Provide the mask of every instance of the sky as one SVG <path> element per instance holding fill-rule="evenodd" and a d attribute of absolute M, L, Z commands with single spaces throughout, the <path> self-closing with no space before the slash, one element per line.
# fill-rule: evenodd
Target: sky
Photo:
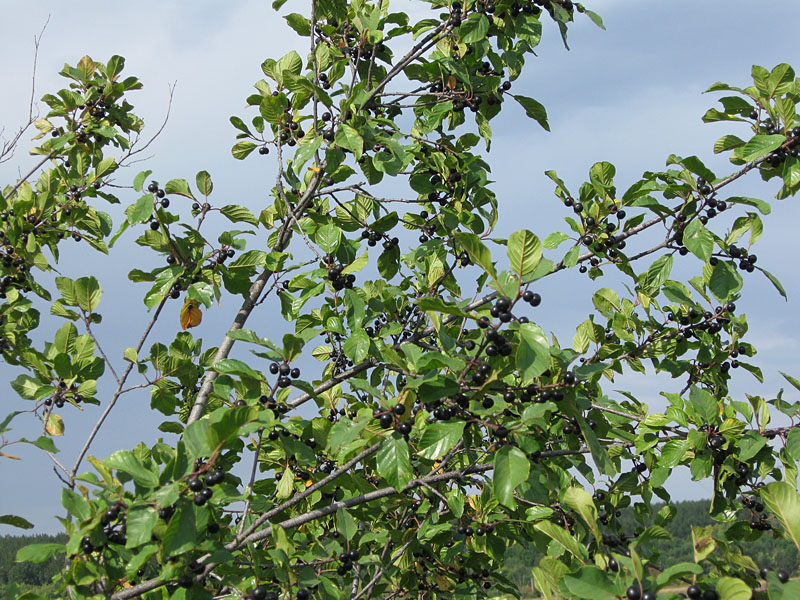
<path fill-rule="evenodd" d="M 617 189 L 624 190 L 645 171 L 663 169 L 668 154 L 697 155 L 719 174 L 734 170 L 724 158 L 712 155 L 713 142 L 731 126 L 701 123 L 701 115 L 716 102 L 715 94 L 701 94 L 716 80 L 747 86 L 751 65 L 800 64 L 791 19 L 768 18 L 755 30 L 753 5 L 739 0 L 692 1 L 588 0 L 583 4 L 601 14 L 608 30 L 602 31 L 583 17 L 569 30 L 570 52 L 565 51 L 554 24 L 546 22 L 544 40 L 512 90 L 536 98 L 547 107 L 552 132 L 546 133 L 510 103 L 492 125 L 495 137 L 488 158 L 501 209 L 498 233 L 506 235 L 523 225 L 543 238 L 552 231 L 567 230 L 562 218 L 568 215 L 552 195 L 553 183 L 542 173 L 553 168 L 575 190 L 595 161 L 608 160 L 617 166 Z M 149 148 L 148 159 L 116 174 L 119 183 L 126 186 L 139 170 L 150 169 L 160 182 L 179 177 L 193 181 L 196 171 L 207 169 L 215 181 L 214 202 L 243 204 L 258 212 L 274 180 L 274 166 L 254 155 L 241 163 L 230 156 L 235 134 L 228 116 L 252 117 L 244 102 L 262 75 L 260 63 L 296 48 L 305 56 L 306 40 L 297 37 L 265 1 L 114 2 L 88 15 L 66 3 L 5 0 L 0 21 L 0 48 L 4 57 L 0 95 L 0 127 L 8 137 L 27 116 L 35 36 L 43 29 L 36 76 L 36 98 L 63 85 L 57 71 L 86 54 L 102 62 L 115 53 L 126 57 L 126 74 L 139 76 L 145 87 L 129 96 L 151 133 L 163 122 L 174 85 L 170 116 L 164 131 Z M 760 264 L 780 278 L 790 297 L 785 303 L 762 275 L 747 275 L 746 295 L 736 304 L 746 313 L 766 380 L 763 385 L 737 372 L 733 390 L 772 397 L 785 384 L 778 371 L 799 375 L 797 333 L 800 325 L 796 257 L 800 252 L 797 201 L 792 199 L 773 202 L 773 213 L 765 221 L 765 235 L 756 247 Z M 61 262 L 65 273 L 70 273 L 70 261 L 84 267 L 86 259 L 104 287 L 103 322 L 97 333 L 119 366 L 123 348 L 134 345 L 148 318 L 140 299 L 146 288 L 127 288 L 127 270 L 156 266 L 128 238 L 119 243 L 127 264 L 120 269 L 118 254 L 109 260 L 68 245 Z M 60 485 L 40 452 L 20 445 L 12 447 L 24 460 L 0 462 L 3 481 L 13 482 L 0 497 L 0 514 L 18 514 L 35 523 L 37 532 L 59 531 Z M 547 279 L 543 304 L 531 318 L 562 340 L 571 340 L 575 325 L 588 316 L 592 290 L 602 286 L 573 271 Z M 147 390 L 123 396 L 90 452 L 99 457 L 155 439 L 159 419 L 150 414 Z M 64 411 L 67 435 L 57 441 L 63 461 L 70 466 L 101 408 L 89 407 L 82 413 Z M 673 389 L 681 383 L 662 377 L 627 377 L 608 388 L 627 389 L 659 410 L 659 389 Z M 198 332 L 209 346 L 219 344 L 239 305 L 234 300 L 208 311 Z M 708 485 L 695 483 L 679 470 L 669 490 L 675 499 L 708 497 Z M 763 183 L 752 178 L 737 185 L 734 193 L 771 199 L 779 188 L 775 182 Z M 11 182 L 32 163 L 23 146 L 12 161 L 0 165 L 0 181 Z M 36 437 L 40 427 L 33 418 L 18 417 L 11 435 Z M 172 339 L 179 307 L 176 303 L 152 338 Z M 796 0 L 774 0 L 769 13 L 779 15 L 796 11 Z M 276 314 L 264 333 L 275 339 L 287 328 Z M 0 416 L 20 406 L 12 390 L 7 387 Z M 419 10 L 412 0 L 393 3 L 395 10 Z M 301 11 L 305 5 L 291 0 L 282 12 Z M 18 372 L 2 364 L 0 378 L 13 378 Z M 133 190 L 122 190 L 123 204 L 139 197 Z M 0 525 L 0 534 L 20 532 Z"/>

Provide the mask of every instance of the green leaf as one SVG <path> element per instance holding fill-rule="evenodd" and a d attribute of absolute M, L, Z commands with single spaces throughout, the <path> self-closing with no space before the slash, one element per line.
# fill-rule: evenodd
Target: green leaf
<path fill-rule="evenodd" d="M 587 565 L 582 567 L 574 574 L 565 575 L 562 580 L 564 585 L 570 593 L 579 598 L 590 600 L 612 600 L 617 597 L 613 583 L 606 572 L 595 566 L 591 565 Z"/>
<path fill-rule="evenodd" d="M 682 562 L 668 567 L 661 573 L 657 576 L 657 585 L 662 586 L 666 585 L 671 582 L 671 581 L 687 574 L 700 574 L 704 571 L 701 566 L 691 562 Z"/>
<path fill-rule="evenodd" d="M 786 449 L 791 457 L 796 460 L 800 460 L 800 429 L 794 428 L 788 433 L 786 440 Z"/>
<path fill-rule="evenodd" d="M 34 528 L 34 524 L 19 516 L 13 515 L 0 515 L 0 524 L 15 527 L 22 529 L 30 529 Z"/>
<path fill-rule="evenodd" d="M 760 267 L 755 267 L 765 275 L 784 299 L 789 300 L 786 292 L 779 280 L 770 272 Z"/>
<path fill-rule="evenodd" d="M 202 281 L 193 284 L 188 288 L 187 293 L 188 298 L 195 300 L 208 308 L 212 306 L 214 295 L 214 288 L 208 283 Z M 131 362 L 136 362 L 135 360 Z"/>
<path fill-rule="evenodd" d="M 130 450 L 121 450 L 116 452 L 104 460 L 103 464 L 109 468 L 115 469 L 130 475 L 137 484 L 147 488 L 154 488 L 158 486 L 159 482 L 158 475 L 146 468 L 139 459 Z"/>
<path fill-rule="evenodd" d="M 600 28 L 604 30 L 606 29 L 603 23 L 601 16 L 594 12 L 588 9 L 584 9 L 584 12 L 590 19 L 594 23 Z"/>
<path fill-rule="evenodd" d="M 785 584 L 780 582 L 775 571 L 769 571 L 767 578 L 768 586 L 768 596 L 769 600 L 794 600 L 800 597 L 800 582 L 796 581 L 790 581 Z"/>
<path fill-rule="evenodd" d="M 353 331 L 347 339 L 343 346 L 343 350 L 346 356 L 356 363 L 362 362 L 368 355 L 370 344 L 370 339 L 364 330 L 360 330 Z"/>
<path fill-rule="evenodd" d="M 399 491 L 403 490 L 413 477 L 408 445 L 401 434 L 394 432 L 384 439 L 376 454 L 377 472 L 382 477 L 394 488 Z"/>
<path fill-rule="evenodd" d="M 478 12 L 473 12 L 463 21 L 459 29 L 459 33 L 460 41 L 465 44 L 471 44 L 479 41 L 485 38 L 489 28 L 489 22 L 486 16 Z"/>
<path fill-rule="evenodd" d="M 761 488 L 760 497 L 766 507 L 780 522 L 783 527 L 783 534 L 785 538 L 793 542 L 800 551 L 800 496 L 794 486 L 785 482 L 775 481 Z"/>
<path fill-rule="evenodd" d="M 238 142 L 232 147 L 231 152 L 233 157 L 238 160 L 242 160 L 255 150 L 257 146 L 254 142 L 244 140 Z"/>
<path fill-rule="evenodd" d="M 82 277 L 75 281 L 75 300 L 78 306 L 83 310 L 90 313 L 94 311 L 98 305 L 102 295 L 102 291 L 99 283 L 95 277 Z"/>
<path fill-rule="evenodd" d="M 237 359 L 226 358 L 219 361 L 213 365 L 213 369 L 218 372 L 252 379 L 258 381 L 263 380 L 263 374 L 256 371 L 245 363 Z"/>
<path fill-rule="evenodd" d="M 597 511 L 591 494 L 582 487 L 576 486 L 572 486 L 563 492 L 561 500 L 565 505 L 571 508 L 579 514 L 592 531 L 596 538 L 600 539 L 601 535 L 597 522 Z"/>
<path fill-rule="evenodd" d="M 644 293 L 651 296 L 655 295 L 661 286 L 668 278 L 673 265 L 673 256 L 669 254 L 660 257 L 652 263 L 647 272 L 640 276 L 639 282 Z"/>
<path fill-rule="evenodd" d="M 6 416 L 0 423 L 0 434 L 10 430 L 8 427 L 9 423 L 17 416 L 20 414 L 24 414 L 25 411 L 13 411 Z"/>
<path fill-rule="evenodd" d="M 296 51 L 293 50 L 278 60 L 275 65 L 275 71 L 279 78 L 278 81 L 283 82 L 282 77 L 285 70 L 294 75 L 299 75 L 302 69 L 302 60 Z"/>
<path fill-rule="evenodd" d="M 194 507 L 187 499 L 180 499 L 175 513 L 170 520 L 163 538 L 163 552 L 166 557 L 182 554 L 196 546 L 198 535 L 202 535 L 202 530 L 198 530 L 195 517 Z"/>
<path fill-rule="evenodd" d="M 548 249 L 555 249 L 562 243 L 570 238 L 567 234 L 560 232 L 553 232 L 546 237 L 543 242 L 543 246 Z"/>
<path fill-rule="evenodd" d="M 750 600 L 753 592 L 751 588 L 743 581 L 739 579 L 730 577 L 722 577 L 716 581 L 715 587 L 719 600 Z"/>
<path fill-rule="evenodd" d="M 336 511 L 336 531 L 342 535 L 348 541 L 352 540 L 358 531 L 358 521 L 346 510 L 341 508 Z"/>
<path fill-rule="evenodd" d="M 198 192 L 204 196 L 210 195 L 213 189 L 213 185 L 210 174 L 206 171 L 201 171 L 196 174 L 196 185 L 198 189 Z"/>
<path fill-rule="evenodd" d="M 549 537 L 554 541 L 583 562 L 586 557 L 586 547 L 582 545 L 563 528 L 550 521 L 543 520 L 536 523 L 534 528 Z"/>
<path fill-rule="evenodd" d="M 707 283 L 710 290 L 716 298 L 723 302 L 728 301 L 732 295 L 739 291 L 742 286 L 742 280 L 733 264 L 725 261 L 720 261 L 711 269 L 711 273 Z"/>
<path fill-rule="evenodd" d="M 549 366 L 550 357 L 548 340 L 542 329 L 537 325 L 531 322 L 520 325 L 519 330 L 520 339 L 516 354 L 516 366 L 519 371 L 522 383 L 526 385 L 545 371 Z"/>
<path fill-rule="evenodd" d="M 534 271 L 542 257 L 542 246 L 540 241 L 536 235 L 527 230 L 521 230 L 511 234 L 508 240 L 507 251 L 510 263 L 511 270 L 521 278 Z"/>
<path fill-rule="evenodd" d="M 738 450 L 738 457 L 741 462 L 746 462 L 753 458 L 766 444 L 768 440 L 755 431 L 748 431 L 737 440 Z M 788 439 L 787 441 L 787 448 L 788 446 Z"/>
<path fill-rule="evenodd" d="M 719 405 L 716 399 L 707 390 L 693 385 L 690 390 L 690 400 L 695 410 L 704 420 L 705 424 L 713 424 L 717 422 L 719 418 Z"/>
<path fill-rule="evenodd" d="M 343 122 L 336 131 L 334 139 L 336 145 L 342 148 L 353 151 L 356 161 L 361 157 L 363 150 L 363 139 L 359 133 L 352 127 Z"/>
<path fill-rule="evenodd" d="M 530 472 L 530 464 L 526 455 L 519 449 L 513 446 L 502 446 L 495 454 L 494 462 L 493 491 L 495 499 L 503 505 L 514 510 L 516 503 L 514 497 L 514 490 L 522 483 L 527 480 Z"/>
<path fill-rule="evenodd" d="M 16 562 L 30 562 L 39 563 L 44 562 L 56 555 L 66 552 L 64 544 L 46 543 L 40 543 L 38 544 L 31 544 L 23 547 L 18 550 L 16 556 Z"/>
<path fill-rule="evenodd" d="M 175 179 L 168 181 L 164 188 L 166 194 L 177 194 L 194 200 L 195 199 L 190 190 L 188 182 L 184 179 Z"/>
<path fill-rule="evenodd" d="M 512 96 L 525 110 L 527 116 L 537 121 L 546 131 L 551 131 L 547 120 L 547 115 L 545 107 L 537 101 L 531 98 L 525 96 L 512 94 Z"/>
<path fill-rule="evenodd" d="M 428 426 L 422 436 L 417 446 L 417 453 L 420 457 L 432 460 L 440 459 L 462 439 L 465 423 L 461 421 L 459 422 L 437 422 Z"/>
<path fill-rule="evenodd" d="M 134 178 L 133 183 L 134 190 L 138 192 L 142 192 L 144 182 L 147 178 L 152 172 L 151 170 L 147 170 L 138 173 Z"/>
<path fill-rule="evenodd" d="M 244 222 L 256 226 L 258 225 L 258 221 L 251 211 L 246 207 L 238 205 L 226 205 L 220 209 L 220 212 L 232 222 Z"/>
<path fill-rule="evenodd" d="M 134 506 L 129 509 L 126 514 L 126 548 L 135 548 L 143 544 L 150 542 L 152 535 L 153 529 L 157 523 L 158 517 L 156 510 L 152 507 L 148 506 Z"/>
<path fill-rule="evenodd" d="M 456 232 L 454 235 L 457 245 L 468 253 L 472 262 L 484 269 L 493 279 L 497 280 L 497 274 L 491 258 L 491 254 L 488 248 L 483 244 L 478 236 L 474 234 L 462 232 Z"/>
<path fill-rule="evenodd" d="M 306 37 L 310 35 L 310 21 L 302 15 L 296 13 L 292 13 L 284 16 L 289 26 L 297 33 L 302 36 Z"/>
<path fill-rule="evenodd" d="M 593 295 L 592 301 L 594 305 L 601 314 L 610 320 L 619 309 L 619 297 L 617 293 L 609 288 L 602 288 Z"/>
<path fill-rule="evenodd" d="M 714 145 L 713 151 L 718 154 L 745 145 L 744 141 L 734 135 L 725 135 L 718 140 Z"/>
<path fill-rule="evenodd" d="M 333 254 L 337 251 L 342 238 L 342 233 L 341 228 L 333 224 L 327 224 L 322 227 L 316 232 L 315 241 L 326 254 Z"/>
<path fill-rule="evenodd" d="M 90 504 L 83 496 L 67 488 L 62 488 L 62 504 L 72 516 L 76 517 L 79 522 L 87 521 L 92 516 Z"/>
<path fill-rule="evenodd" d="M 294 476 L 290 468 L 287 465 L 276 487 L 276 497 L 279 499 L 284 499 L 289 497 L 293 489 Z"/>
<path fill-rule="evenodd" d="M 126 210 L 127 220 L 128 224 L 133 225 L 139 223 L 143 223 L 149 220 L 153 214 L 154 206 L 154 199 L 152 194 L 145 194 L 138 199 L 136 203 L 132 205 Z"/>
<path fill-rule="evenodd" d="M 784 136 L 780 135 L 757 135 L 752 138 L 743 146 L 736 150 L 734 156 L 748 162 L 753 161 L 766 155 L 780 147 L 786 141 Z"/>
<path fill-rule="evenodd" d="M 683 235 L 683 243 L 692 253 L 705 262 L 711 258 L 713 252 L 714 244 L 713 236 L 705 227 L 699 219 L 694 219 L 685 227 Z"/>

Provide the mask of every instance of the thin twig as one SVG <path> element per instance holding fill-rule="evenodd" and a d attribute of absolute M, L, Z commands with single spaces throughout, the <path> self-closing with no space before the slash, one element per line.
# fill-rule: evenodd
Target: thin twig
<path fill-rule="evenodd" d="M 70 473 L 70 487 L 74 486 L 74 480 L 81 463 L 94 439 L 114 406 L 121 395 L 123 387 L 127 379 L 133 368 L 134 363 L 130 362 L 122 376 L 119 380 L 117 387 L 109 403 L 94 426 L 80 452 Z M 158 306 L 152 318 L 146 327 L 144 332 L 136 348 L 137 355 L 143 346 L 150 332 L 158 319 L 167 299 L 166 295 Z"/>
<path fill-rule="evenodd" d="M 255 479 L 259 457 L 263 436 L 263 427 L 258 432 L 258 438 L 255 447 L 253 462 L 251 470 L 251 474 L 248 486 L 248 497 L 246 501 L 244 510 L 237 535 L 241 535 L 244 529 L 247 517 L 250 509 L 253 492 L 253 487 Z"/>

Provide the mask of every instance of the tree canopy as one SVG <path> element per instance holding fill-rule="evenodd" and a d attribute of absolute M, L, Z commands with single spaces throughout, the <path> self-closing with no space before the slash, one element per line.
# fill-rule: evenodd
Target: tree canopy
<path fill-rule="evenodd" d="M 283 14 L 287 25 L 308 42 L 308 50 L 265 60 L 245 115 L 229 117 L 236 134 L 232 155 L 258 168 L 274 160 L 278 171 L 268 201 L 256 208 L 218 200 L 209 171 L 199 171 L 192 180 L 145 169 L 130 180 L 124 170 L 141 150 L 143 123 L 130 103 L 141 82 L 125 73 L 120 55 L 101 63 L 87 56 L 62 71 L 68 86 L 42 98 L 50 113 L 35 121 L 37 146 L 23 177 L 3 188 L 0 203 L 2 357 L 25 372 L 11 382 L 20 403 L 0 424 L 3 435 L 26 412 L 42 421 L 42 436 L 28 442 L 48 453 L 62 482 L 66 543 L 31 544 L 16 553 L 20 563 L 64 559 L 63 596 L 77 598 L 242 598 L 265 599 L 470 598 L 518 595 L 517 584 L 500 570 L 513 544 L 538 550 L 531 574 L 543 598 L 677 598 L 676 585 L 693 598 L 745 600 L 766 580 L 771 599 L 799 594 L 787 571 L 765 571 L 747 554 L 746 545 L 773 534 L 800 548 L 798 405 L 784 398 L 730 393 L 733 368 L 762 378 L 746 317 L 736 305 L 756 271 L 786 292 L 754 254 L 770 204 L 735 192 L 744 177 L 781 181 L 778 199 L 794 197 L 800 185 L 800 120 L 795 113 L 800 84 L 791 66 L 753 67 L 747 87 L 713 83 L 719 102 L 702 119 L 731 125 L 712 150 L 730 157 L 731 169 L 717 175 L 697 156 L 668 156 L 666 171 L 648 171 L 624 190 L 617 190 L 615 165 L 602 161 L 588 167 L 588 180 L 575 187 L 548 170 L 567 231 L 516 231 L 506 238 L 494 231 L 502 204 L 493 191 L 487 161 L 494 121 L 511 102 L 547 131 L 546 107 L 513 88 L 543 35 L 543 22 L 554 21 L 565 43 L 574 18 L 604 26 L 599 15 L 572 0 L 419 2 L 419 12 L 394 12 L 389 2 L 311 0 L 304 12 Z M 160 267 L 130 270 L 131 290 L 153 317 L 120 358 L 108 355 L 94 329 L 102 319 L 102 283 L 87 265 L 81 277 L 58 276 L 47 286 L 63 244 L 84 244 L 86 251 L 113 254 L 122 235 L 159 258 Z M 665 485 L 678 465 L 714 485 L 708 513 L 720 526 L 692 526 L 693 560 L 661 565 L 658 547 L 676 513 Z M 163 439 L 97 458 L 91 444 L 122 396 L 149 388 L 151 409 L 163 415 Z M 547 283 L 571 270 L 584 274 L 594 310 L 577 324 L 572 340 L 557 339 L 536 322 L 536 306 L 548 301 Z M 659 391 L 670 405 L 660 414 L 613 382 L 629 372 L 670 374 L 672 385 Z M 85 404 L 100 405 L 98 421 L 72 464 L 58 459 L 56 443 Z M 229 329 L 215 347 L 191 332 L 214 302 L 237 308 Z M 151 332 L 168 302 L 182 305 L 174 337 L 158 339 Z M 292 331 L 270 340 L 264 318 L 280 314 Z M 41 345 L 33 334 L 44 320 L 64 323 Z M 108 203 L 126 206 L 120 220 L 103 210 Z M 228 228 L 216 238 L 207 234 L 211 220 Z M 0 522 L 26 527 L 24 518 L 7 514 Z M 317 369 L 296 366 L 308 355 L 319 361 Z M 110 381 L 113 393 L 97 393 L 99 380 Z M 789 418 L 790 426 L 770 425 L 778 413 Z M 235 344 L 252 352 L 240 359 L 231 354 Z"/>

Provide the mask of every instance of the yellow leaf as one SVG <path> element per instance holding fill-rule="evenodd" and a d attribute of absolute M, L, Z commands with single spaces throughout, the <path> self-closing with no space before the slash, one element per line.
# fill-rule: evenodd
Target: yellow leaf
<path fill-rule="evenodd" d="M 64 434 L 64 425 L 63 421 L 59 415 L 51 413 L 48 417 L 46 428 L 47 433 L 54 436 L 60 436 Z"/>
<path fill-rule="evenodd" d="M 457 80 L 455 76 L 453 75 L 449 75 L 446 85 L 448 88 L 452 90 L 456 88 L 457 84 Z"/>
<path fill-rule="evenodd" d="M 198 306 L 197 301 L 187 298 L 184 305 L 181 310 L 180 315 L 180 322 L 183 330 L 198 326 L 202 320 L 202 313 Z"/>
<path fill-rule="evenodd" d="M 313 483 L 314 483 L 312 479 L 307 479 L 309 480 L 305 481 L 305 487 L 307 488 L 313 485 Z"/>
<path fill-rule="evenodd" d="M 21 460 L 21 458 L 17 456 L 8 454 L 3 452 L 0 452 L 0 456 L 3 457 L 16 460 Z"/>
<path fill-rule="evenodd" d="M 437 573 L 434 576 L 437 586 L 441 589 L 446 591 L 450 589 L 452 585 L 449 579 L 442 575 Z"/>

